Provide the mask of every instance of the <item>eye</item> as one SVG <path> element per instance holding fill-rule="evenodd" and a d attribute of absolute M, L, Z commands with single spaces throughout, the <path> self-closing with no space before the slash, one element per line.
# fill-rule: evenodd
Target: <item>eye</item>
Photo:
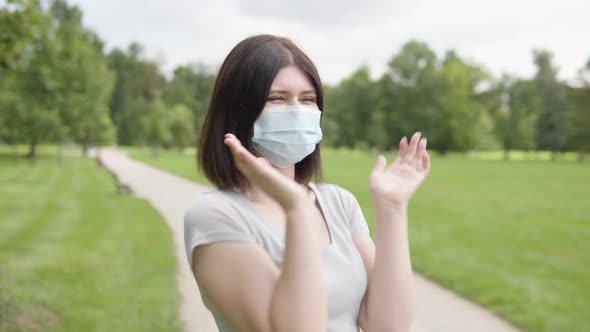
<path fill-rule="evenodd" d="M 284 100 L 284 98 L 279 96 L 272 96 L 268 98 L 268 101 L 277 101 Z"/>
<path fill-rule="evenodd" d="M 314 103 L 316 102 L 316 98 L 312 97 L 305 97 L 301 100 L 304 102 L 309 102 Z"/>

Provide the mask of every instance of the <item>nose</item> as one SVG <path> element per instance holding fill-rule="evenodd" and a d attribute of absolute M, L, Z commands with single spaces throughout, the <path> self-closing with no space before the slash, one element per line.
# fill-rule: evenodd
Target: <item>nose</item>
<path fill-rule="evenodd" d="M 303 105 L 303 103 L 299 100 L 298 96 L 292 96 L 292 97 L 288 99 L 288 106 L 296 106 Z"/>

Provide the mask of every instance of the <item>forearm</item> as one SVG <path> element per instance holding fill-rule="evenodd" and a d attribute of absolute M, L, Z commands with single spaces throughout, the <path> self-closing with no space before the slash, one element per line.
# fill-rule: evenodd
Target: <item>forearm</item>
<path fill-rule="evenodd" d="M 395 208 L 375 205 L 375 229 L 375 263 L 370 277 L 367 304 L 367 314 L 368 320 L 377 327 L 376 331 L 408 331 L 412 320 L 414 301 L 413 276 L 409 250 L 407 206 L 402 206 Z"/>
<path fill-rule="evenodd" d="M 300 204 L 286 212 L 287 221 L 286 228 L 285 251 L 282 270 L 276 285 L 271 302 L 271 324 L 276 331 L 326 331 L 327 321 L 327 307 L 321 253 L 319 243 L 314 232 L 313 223 L 318 222 L 318 215 L 311 205 L 306 202 Z"/>

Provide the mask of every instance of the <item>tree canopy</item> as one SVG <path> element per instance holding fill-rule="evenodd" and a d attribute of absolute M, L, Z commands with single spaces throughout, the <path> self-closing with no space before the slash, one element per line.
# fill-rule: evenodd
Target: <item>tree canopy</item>
<path fill-rule="evenodd" d="M 34 157 L 39 143 L 77 143 L 85 150 L 92 145 L 113 144 L 151 146 L 156 154 L 159 148 L 180 148 L 193 144 L 207 111 L 217 69 L 198 63 L 180 65 L 166 76 L 157 63 L 146 58 L 141 44 L 134 42 L 124 48 L 106 50 L 100 36 L 83 25 L 81 9 L 62 0 L 53 0 L 45 7 L 35 0 L 9 0 L 0 5 L 0 27 L 2 34 L 0 45 L 0 142 L 7 144 L 29 144 L 29 157 Z M 410 40 L 392 55 L 383 74 L 374 79 L 368 66 L 362 65 L 336 85 L 325 86 L 326 100 L 322 122 L 324 144 L 337 147 L 385 149 L 396 148 L 401 137 L 420 131 L 429 139 L 429 147 L 439 152 L 503 149 L 507 160 L 511 149 L 550 150 L 555 160 L 560 151 L 578 151 L 580 161 L 590 147 L 590 59 L 581 66 L 578 85 L 558 80 L 558 69 L 553 62 L 553 53 L 544 49 L 533 50 L 531 59 L 537 70 L 530 79 L 505 75 L 496 78 L 482 65 L 464 58 L 455 49 L 439 55 L 423 41 Z"/>

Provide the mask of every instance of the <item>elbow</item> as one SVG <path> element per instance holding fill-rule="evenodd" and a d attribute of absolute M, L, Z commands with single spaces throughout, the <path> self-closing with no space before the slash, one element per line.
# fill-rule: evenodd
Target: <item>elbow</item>
<path fill-rule="evenodd" d="M 409 332 L 412 324 L 413 317 L 412 313 L 409 312 L 407 313 L 401 317 L 397 316 L 399 317 L 393 322 L 391 327 L 386 331 L 397 332 Z"/>
<path fill-rule="evenodd" d="M 410 323 L 406 324 L 396 323 L 397 324 L 392 324 L 384 325 L 380 327 L 378 327 L 367 332 L 409 332 L 410 330 L 411 325 Z"/>
<path fill-rule="evenodd" d="M 390 330 L 388 331 L 397 332 L 409 332 L 410 330 L 411 325 L 411 321 L 409 321 L 403 324 L 397 324 Z"/>
<path fill-rule="evenodd" d="M 272 332 L 282 332 L 301 331 L 320 332 L 324 332 L 328 329 L 326 324 L 311 324 L 304 322 L 299 321 L 297 322 L 284 322 L 277 324 L 272 324 L 269 331 Z"/>
<path fill-rule="evenodd" d="M 379 329 L 377 329 L 377 332 L 409 332 L 410 330 L 411 324 L 408 322 L 407 324 L 397 323 L 393 325 L 385 326 Z"/>
<path fill-rule="evenodd" d="M 382 320 L 378 320 L 376 324 L 374 324 L 372 328 L 369 329 L 365 332 L 409 332 L 412 324 L 412 315 L 408 314 L 403 316 L 391 316 L 387 318 Z"/>

